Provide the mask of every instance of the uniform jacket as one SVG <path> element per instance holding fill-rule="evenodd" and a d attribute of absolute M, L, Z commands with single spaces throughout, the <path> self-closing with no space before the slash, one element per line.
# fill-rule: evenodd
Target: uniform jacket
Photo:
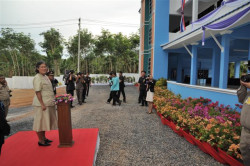
<path fill-rule="evenodd" d="M 6 84 L 5 86 L 1 84 L 0 85 L 0 101 L 9 100 L 10 98 L 9 92 L 9 88 Z"/>
<path fill-rule="evenodd" d="M 241 112 L 241 119 L 240 117 L 241 124 L 243 127 L 249 130 L 250 130 L 250 92 L 247 92 L 247 88 L 246 87 L 241 85 L 237 92 L 238 99 L 241 104 L 242 102 L 243 106 Z"/>
<path fill-rule="evenodd" d="M 44 76 L 38 73 L 34 78 L 33 81 L 33 85 L 35 92 L 41 91 L 42 99 L 46 107 L 47 106 L 54 106 L 54 93 L 52 87 L 51 81 L 49 79 L 46 75 Z M 41 106 L 41 105 L 38 99 L 36 93 L 33 100 L 33 106 Z"/>
<path fill-rule="evenodd" d="M 112 81 L 111 91 L 119 91 L 119 78 L 118 77 L 114 77 L 113 76 Z M 110 81 L 111 83 L 111 80 Z"/>

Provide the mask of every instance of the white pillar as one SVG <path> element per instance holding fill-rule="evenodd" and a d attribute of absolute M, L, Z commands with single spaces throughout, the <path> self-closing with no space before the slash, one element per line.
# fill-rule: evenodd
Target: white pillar
<path fill-rule="evenodd" d="M 198 0 L 193 0 L 192 4 L 193 2 L 192 7 L 192 22 L 196 21 L 198 18 Z"/>

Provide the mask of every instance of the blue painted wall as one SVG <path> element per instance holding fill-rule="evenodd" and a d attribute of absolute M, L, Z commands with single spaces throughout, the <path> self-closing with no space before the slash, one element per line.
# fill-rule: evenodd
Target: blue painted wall
<path fill-rule="evenodd" d="M 190 97 L 194 98 L 198 98 L 202 96 L 202 97 L 211 99 L 213 103 L 214 102 L 219 101 L 219 104 L 229 105 L 233 108 L 235 108 L 235 104 L 239 104 L 238 99 L 236 95 L 232 95 L 218 92 L 204 90 L 192 88 L 182 86 L 174 84 L 168 83 L 168 89 L 176 94 L 181 94 L 182 98 L 186 98 Z"/>
<path fill-rule="evenodd" d="M 154 44 L 154 48 L 153 75 L 155 79 L 158 79 L 162 77 L 167 78 L 168 72 L 168 53 L 163 50 L 160 45 L 161 45 L 168 42 L 169 40 L 169 2 L 170 4 L 169 0 L 156 0 L 155 3 L 155 25 Z"/>

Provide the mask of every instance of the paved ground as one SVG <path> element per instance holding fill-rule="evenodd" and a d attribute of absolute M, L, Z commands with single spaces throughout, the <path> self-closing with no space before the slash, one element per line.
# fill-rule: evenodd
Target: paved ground
<path fill-rule="evenodd" d="M 146 113 L 147 111 L 147 107 L 142 107 L 137 104 L 138 92 L 134 86 L 127 86 L 125 90 L 127 95 L 127 103 L 122 103 L 122 106 L 116 106 L 114 107 L 105 103 L 109 94 L 109 90 L 108 86 L 91 86 L 90 96 L 87 99 L 87 103 L 81 106 L 77 105 L 72 110 L 72 118 L 73 128 L 100 128 L 100 146 L 96 166 L 128 166 L 132 165 L 145 166 L 182 166 L 186 165 L 209 166 L 216 166 L 220 164 L 207 154 L 205 154 L 196 147 L 187 142 L 184 138 L 180 137 L 169 128 L 161 124 L 160 118 L 155 113 L 150 115 Z M 12 134 L 22 130 L 32 130 L 33 114 L 32 107 L 25 107 L 23 108 L 13 108 L 10 112 L 10 116 L 9 118 L 12 129 Z M 19 114 L 14 115 L 17 111 Z"/>

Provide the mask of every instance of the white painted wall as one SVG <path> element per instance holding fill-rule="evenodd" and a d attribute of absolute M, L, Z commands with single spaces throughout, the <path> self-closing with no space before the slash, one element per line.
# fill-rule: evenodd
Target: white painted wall
<path fill-rule="evenodd" d="M 10 89 L 32 89 L 33 87 L 33 81 L 34 77 L 32 76 L 14 76 L 11 78 L 6 78 L 6 80 Z M 137 82 L 139 78 L 139 74 L 135 73 L 124 73 L 123 75 L 127 77 L 135 77 L 135 82 Z M 63 75 L 62 75 L 58 77 L 55 77 L 61 85 L 62 86 L 64 86 L 65 85 L 63 79 Z M 107 76 L 107 77 L 110 75 L 104 74 L 90 74 L 90 77 L 94 77 Z"/>

